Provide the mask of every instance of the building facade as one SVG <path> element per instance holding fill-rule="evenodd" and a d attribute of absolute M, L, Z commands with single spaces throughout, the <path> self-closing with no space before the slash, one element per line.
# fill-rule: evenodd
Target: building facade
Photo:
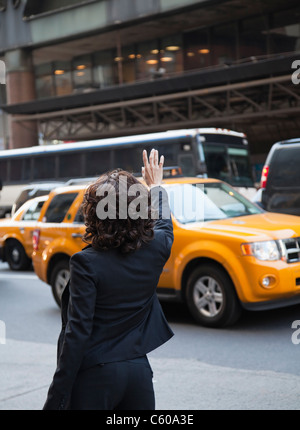
<path fill-rule="evenodd" d="M 6 65 L 6 90 L 1 92 L 2 116 L 0 129 L 3 147 L 10 148 L 37 145 L 39 141 L 71 141 L 151 132 L 177 128 L 215 126 L 244 132 L 248 135 L 254 163 L 262 163 L 272 143 L 284 139 L 300 137 L 300 88 L 298 76 L 300 69 L 300 6 L 298 0 L 90 0 L 46 0 L 42 2 L 33 0 L 0 0 L 0 59 Z"/>

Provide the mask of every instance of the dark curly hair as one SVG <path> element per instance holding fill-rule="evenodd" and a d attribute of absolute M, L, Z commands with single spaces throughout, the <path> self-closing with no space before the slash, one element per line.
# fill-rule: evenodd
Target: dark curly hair
<path fill-rule="evenodd" d="M 154 238 L 154 222 L 151 218 L 151 211 L 150 194 L 145 186 L 136 178 L 131 174 L 125 171 L 118 169 L 103 175 L 94 183 L 89 186 L 85 194 L 81 208 L 85 220 L 86 230 L 83 240 L 88 244 L 99 250 L 108 250 L 114 248 L 119 249 L 120 252 L 126 254 L 141 248 L 143 243 L 148 243 Z M 138 197 L 128 195 L 128 191 L 131 186 L 137 184 L 142 187 L 143 193 L 148 200 L 147 217 L 135 219 L 128 216 L 128 209 L 131 202 Z M 107 196 L 109 187 L 115 192 L 115 219 L 100 219 L 97 212 L 98 203 Z M 126 217 L 119 213 L 121 197 L 120 192 L 121 180 L 125 180 L 123 183 L 127 184 L 126 194 L 127 198 Z"/>

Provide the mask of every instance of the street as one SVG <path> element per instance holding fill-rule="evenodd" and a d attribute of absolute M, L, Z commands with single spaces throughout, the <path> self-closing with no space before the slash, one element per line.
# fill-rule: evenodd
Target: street
<path fill-rule="evenodd" d="M 156 409 L 161 410 L 272 410 L 280 409 L 291 410 L 300 409 L 300 366 L 299 362 L 300 346 L 292 343 L 292 322 L 300 318 L 300 307 L 293 307 L 261 313 L 245 313 L 235 326 L 227 329 L 208 329 L 196 325 L 182 305 L 164 304 L 163 308 L 175 334 L 174 338 L 162 347 L 149 355 L 150 362 L 154 372 L 154 384 L 156 395 Z M 55 369 L 56 351 L 56 343 L 60 327 L 60 312 L 53 299 L 50 288 L 38 280 L 32 271 L 19 273 L 9 271 L 7 265 L 0 263 L 0 318 L 6 325 L 6 344 L 0 345 L 0 410 L 40 410 L 43 406 L 48 388 Z"/>

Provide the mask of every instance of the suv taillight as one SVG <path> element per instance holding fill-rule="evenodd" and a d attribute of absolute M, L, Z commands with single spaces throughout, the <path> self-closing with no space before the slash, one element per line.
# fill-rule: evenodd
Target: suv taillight
<path fill-rule="evenodd" d="M 34 230 L 32 237 L 33 249 L 35 251 L 39 250 L 38 249 L 40 236 L 40 230 Z"/>
<path fill-rule="evenodd" d="M 266 188 L 267 180 L 269 172 L 269 166 L 267 165 L 265 165 L 262 171 L 261 182 L 261 188 Z"/>

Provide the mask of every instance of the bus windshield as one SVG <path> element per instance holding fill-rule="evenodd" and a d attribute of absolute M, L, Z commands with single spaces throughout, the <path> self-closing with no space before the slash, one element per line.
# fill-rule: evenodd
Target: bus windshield
<path fill-rule="evenodd" d="M 208 177 L 222 180 L 235 187 L 253 187 L 253 181 L 251 171 L 249 153 L 248 149 L 244 147 L 239 147 L 230 144 L 204 143 L 200 143 L 201 148 L 199 148 L 204 154 Z"/>

